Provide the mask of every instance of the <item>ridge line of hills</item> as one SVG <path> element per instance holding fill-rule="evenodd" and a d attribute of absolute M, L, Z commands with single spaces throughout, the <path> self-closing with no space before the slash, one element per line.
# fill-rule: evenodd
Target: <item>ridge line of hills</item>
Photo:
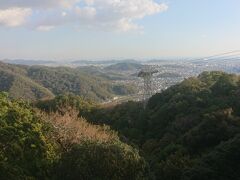
<path fill-rule="evenodd" d="M 197 77 L 188 78 L 178 84 L 171 87 L 166 90 L 151 97 L 145 110 L 141 102 L 128 102 L 110 107 L 105 107 L 73 94 L 59 95 L 52 99 L 41 100 L 31 104 L 22 101 L 9 98 L 6 93 L 0 93 L 0 179 L 74 179 L 123 180 L 127 179 L 136 180 L 239 180 L 240 172 L 240 76 L 235 74 L 229 74 L 222 72 L 216 71 L 214 72 L 204 72 Z M 24 68 L 15 68 L 11 66 L 5 68 L 23 75 L 30 72 Z M 34 68 L 30 74 L 36 80 L 39 74 Z M 68 69 L 63 68 L 65 78 L 69 73 Z M 40 73 L 43 80 L 46 73 Z M 51 72 L 60 76 L 50 68 Z M 47 73 L 50 69 L 44 69 Z"/>
<path fill-rule="evenodd" d="M 85 97 L 86 99 L 90 99 L 96 101 L 104 101 L 118 95 L 125 95 L 129 94 L 134 93 L 134 88 L 129 85 L 117 84 L 115 83 L 107 76 L 96 77 L 98 76 L 87 72 L 80 68 L 58 67 L 34 66 L 18 65 L 8 64 L 0 62 L 0 90 L 9 92 L 10 97 L 15 98 L 20 98 L 29 100 L 34 101 L 40 99 L 50 99 L 57 95 L 67 93 L 71 93 Z"/>

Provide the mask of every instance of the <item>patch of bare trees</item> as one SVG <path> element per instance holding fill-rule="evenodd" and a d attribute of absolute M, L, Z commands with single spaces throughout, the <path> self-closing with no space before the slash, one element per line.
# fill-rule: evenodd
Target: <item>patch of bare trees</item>
<path fill-rule="evenodd" d="M 84 118 L 80 117 L 78 117 L 78 113 L 79 114 L 77 110 L 72 109 L 67 111 L 66 110 L 64 114 L 58 112 L 54 113 L 51 113 L 47 114 L 42 112 L 38 114 L 41 115 L 41 119 L 45 119 L 43 120 L 47 122 L 54 128 L 51 132 L 51 137 L 55 139 L 61 146 L 65 151 L 67 151 L 71 149 L 71 148 L 74 144 L 78 144 L 90 141 L 91 142 L 102 142 L 100 143 L 109 142 L 113 142 L 119 139 L 116 133 L 117 132 L 112 131 L 108 126 L 104 126 L 94 125 L 87 122 Z"/>

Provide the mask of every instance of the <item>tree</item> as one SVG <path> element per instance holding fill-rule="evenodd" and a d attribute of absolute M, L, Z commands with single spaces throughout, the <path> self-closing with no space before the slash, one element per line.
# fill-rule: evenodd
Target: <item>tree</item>
<path fill-rule="evenodd" d="M 86 179 L 94 179 L 105 180 L 109 179 L 120 180 L 124 180 L 128 179 L 139 180 L 147 179 L 149 175 L 147 165 L 143 158 L 140 157 L 137 150 L 127 145 L 120 142 L 110 143 L 98 143 L 84 142 L 86 143 L 79 144 L 75 146 L 68 152 L 63 155 L 58 166 L 56 170 L 56 179 L 67 179 L 71 180 Z"/>
<path fill-rule="evenodd" d="M 20 179 L 35 178 L 40 179 L 45 178 L 49 175 L 49 171 L 51 163 L 54 160 L 55 156 L 53 145 L 48 140 L 45 130 L 45 126 L 34 113 L 31 107 L 27 104 L 21 101 L 13 101 L 9 100 L 6 94 L 1 93 L 0 96 L 0 163 L 0 179 Z"/>

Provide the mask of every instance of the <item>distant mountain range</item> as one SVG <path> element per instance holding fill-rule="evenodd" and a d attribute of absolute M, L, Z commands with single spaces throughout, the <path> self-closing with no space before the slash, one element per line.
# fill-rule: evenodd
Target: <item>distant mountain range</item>
<path fill-rule="evenodd" d="M 4 59 L 6 60 L 2 60 L 2 62 L 13 64 L 24 65 L 31 65 L 29 66 L 34 65 L 42 65 L 51 64 L 55 64 L 58 62 L 53 61 L 37 60 L 28 60 L 20 59 L 12 60 Z"/>
<path fill-rule="evenodd" d="M 94 61 L 88 60 L 84 60 L 74 61 L 70 62 L 73 64 L 77 64 L 82 65 L 82 64 L 89 65 L 107 65 L 111 64 L 124 63 L 138 63 L 139 61 L 131 59 L 128 59 L 124 60 L 98 60 L 100 61 L 96 60 Z"/>
<path fill-rule="evenodd" d="M 127 62 L 122 62 L 120 63 L 114 64 L 106 67 L 103 69 L 110 71 L 130 71 L 139 70 L 143 68 L 145 66 L 139 63 Z"/>
<path fill-rule="evenodd" d="M 33 65 L 49 65 L 51 64 L 55 66 L 68 65 L 78 66 L 100 65 L 105 65 L 105 66 L 114 64 L 123 63 L 142 63 L 139 61 L 131 59 L 115 60 L 86 60 L 68 61 L 60 61 L 42 60 L 34 60 L 16 59 L 12 60 L 8 59 L 5 59 L 0 61 L 11 64 L 26 65 L 32 66 Z"/>
<path fill-rule="evenodd" d="M 97 66 L 107 66 L 121 63 L 142 64 L 170 64 L 174 63 L 173 64 L 181 62 L 187 62 L 196 64 L 217 63 L 222 63 L 226 62 L 229 63 L 233 63 L 237 61 L 240 61 L 240 57 L 235 57 L 231 58 L 218 58 L 200 59 L 202 58 L 196 59 L 192 58 L 192 59 L 187 58 L 183 58 L 163 59 L 158 59 L 138 60 L 132 59 L 112 60 L 85 60 L 67 61 L 63 61 L 43 60 L 34 60 L 18 59 L 14 59 L 12 60 L 8 59 L 0 60 L 3 62 L 11 64 L 26 65 L 32 66 L 33 65 L 37 65 L 66 66 L 92 66 L 90 65 Z"/>

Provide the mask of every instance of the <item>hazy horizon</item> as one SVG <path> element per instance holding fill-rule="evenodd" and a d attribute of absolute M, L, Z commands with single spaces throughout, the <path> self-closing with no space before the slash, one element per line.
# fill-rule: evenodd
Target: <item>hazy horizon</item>
<path fill-rule="evenodd" d="M 102 0 L 58 0 L 38 0 L 34 1 L 24 0 L 20 1 L 15 0 L 0 2 L 0 59 L 35 59 L 60 61 L 89 60 L 122 59 L 160 59 L 177 57 L 184 58 L 188 57 L 193 58 L 202 57 L 238 49 L 240 46 L 240 25 L 239 21 L 240 17 L 240 1 L 236 0 L 213 0 L 191 1 L 163 0 L 159 1 L 155 0 L 124 0 L 120 1 Z"/>

